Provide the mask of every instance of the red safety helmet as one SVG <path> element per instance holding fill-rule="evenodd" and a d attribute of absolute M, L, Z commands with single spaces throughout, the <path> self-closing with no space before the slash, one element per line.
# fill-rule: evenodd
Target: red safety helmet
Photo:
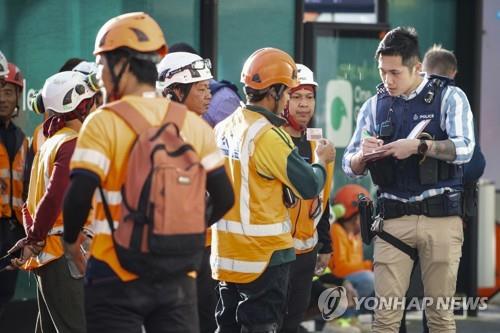
<path fill-rule="evenodd" d="M 22 74 L 19 68 L 14 64 L 9 62 L 8 65 L 8 71 L 7 75 L 2 78 L 5 82 L 10 83 L 11 83 L 17 86 L 22 90 L 24 86 L 23 78 L 24 79 Z"/>
<path fill-rule="evenodd" d="M 358 205 L 358 198 L 360 193 L 369 198 L 370 196 L 369 192 L 363 187 L 357 184 L 349 184 L 340 188 L 337 192 L 334 198 L 334 204 L 339 204 L 344 206 L 345 212 L 342 217 L 344 219 L 348 219 L 359 212 Z"/>

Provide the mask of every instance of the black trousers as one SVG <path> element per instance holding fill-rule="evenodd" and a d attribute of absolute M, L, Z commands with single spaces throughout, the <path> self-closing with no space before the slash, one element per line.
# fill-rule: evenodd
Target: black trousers
<path fill-rule="evenodd" d="M 215 311 L 217 300 L 217 294 L 216 290 L 217 286 L 217 281 L 212 278 L 210 264 L 210 247 L 206 247 L 205 250 L 200 270 L 198 274 L 197 281 L 198 310 L 200 327 L 200 333 L 213 333 L 217 327 L 215 319 Z"/>
<path fill-rule="evenodd" d="M 25 237 L 25 233 L 22 225 L 15 220 L 12 219 L 0 218 L 0 257 L 6 255 L 8 250 L 21 238 Z M 0 314 L 2 313 L 5 306 L 13 297 L 15 292 L 18 270 L 5 270 L 0 273 Z"/>
<path fill-rule="evenodd" d="M 71 277 L 67 264 L 67 259 L 63 256 L 39 268 L 35 271 L 37 278 L 37 293 L 38 313 L 35 333 L 86 333 L 84 302 L 83 279 L 77 280 Z"/>
<path fill-rule="evenodd" d="M 305 312 L 309 306 L 311 296 L 312 280 L 316 263 L 317 253 L 316 249 L 310 252 L 298 255 L 296 255 L 296 260 L 291 264 L 289 288 L 287 306 L 287 311 L 283 323 L 281 331 L 283 333 L 295 333 L 298 331 L 300 324 L 303 320 Z"/>
<path fill-rule="evenodd" d="M 88 333 L 141 333 L 143 325 L 147 333 L 175 333 L 179 332 L 192 333 L 199 332 L 196 291 L 196 279 L 183 274 L 172 278 L 154 282 L 143 279 L 139 279 L 128 282 L 123 282 L 117 278 L 101 283 L 95 283 L 85 286 L 85 307 Z"/>
<path fill-rule="evenodd" d="M 219 282 L 219 290 L 218 301 L 216 309 L 217 333 L 223 333 L 251 332 L 256 333 L 276 333 L 280 327 L 285 311 L 291 262 L 285 264 L 268 267 L 257 279 L 249 283 L 242 284 Z"/>

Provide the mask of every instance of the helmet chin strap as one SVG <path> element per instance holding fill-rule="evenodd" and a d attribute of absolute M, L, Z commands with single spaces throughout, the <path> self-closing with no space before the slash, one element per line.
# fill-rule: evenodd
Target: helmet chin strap
<path fill-rule="evenodd" d="M 275 86 L 270 89 L 274 90 L 274 94 L 271 94 L 275 103 L 273 109 L 273 113 L 277 115 L 280 115 L 278 114 L 279 108 L 279 102 L 281 99 L 282 95 L 284 92 L 284 86 L 280 86 L 280 87 L 278 90 Z"/>
<path fill-rule="evenodd" d="M 287 125 L 285 126 L 289 126 L 291 127 L 297 131 L 303 132 L 306 128 L 306 126 L 304 126 L 298 123 L 295 119 L 290 113 L 289 111 L 289 107 L 288 104 L 283 113 L 283 117 L 287 120 Z"/>
<path fill-rule="evenodd" d="M 119 90 L 118 92 L 120 82 L 125 71 L 125 70 L 129 64 L 130 63 L 131 55 L 129 55 L 117 74 L 114 71 L 114 63 L 111 67 L 108 61 L 108 64 L 109 68 L 113 85 L 112 91 L 109 97 L 109 102 L 115 101 L 121 98 L 123 96 L 119 96 Z"/>

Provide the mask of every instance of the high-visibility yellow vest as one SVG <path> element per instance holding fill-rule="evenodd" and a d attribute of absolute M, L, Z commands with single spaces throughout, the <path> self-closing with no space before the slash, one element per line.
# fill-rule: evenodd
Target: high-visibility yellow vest
<path fill-rule="evenodd" d="M 34 159 L 31 173 L 29 191 L 27 201 L 27 208 L 31 216 L 35 217 L 37 212 L 37 208 L 45 193 L 51 177 L 58 151 L 63 144 L 69 141 L 77 138 L 78 133 L 71 128 L 65 127 L 46 140 L 39 150 Z M 60 212 L 46 238 L 46 244 L 38 256 L 32 258 L 22 267 L 27 270 L 37 268 L 46 264 L 51 261 L 60 258 L 63 254 L 62 239 L 63 227 L 62 212 Z M 53 207 L 53 209 L 57 209 L 61 207 Z"/>
<path fill-rule="evenodd" d="M 315 199 L 309 200 L 299 199 L 298 203 L 293 207 L 289 209 L 290 218 L 292 225 L 292 233 L 294 241 L 294 246 L 296 254 L 302 254 L 312 251 L 318 242 L 318 234 L 316 228 L 327 205 L 332 185 L 334 172 L 334 163 L 329 163 L 326 168 L 326 180 L 323 192 Z M 312 163 L 317 163 L 317 156 L 315 155 L 316 141 L 310 141 L 312 154 Z M 319 204 L 321 205 L 321 209 L 315 218 L 310 217 L 313 209 Z"/>
<path fill-rule="evenodd" d="M 0 139 L 0 217 L 16 217 L 21 224 L 22 219 L 22 215 L 21 211 L 23 203 L 24 175 L 26 159 L 28 148 L 28 141 L 20 129 L 16 128 L 16 141 L 21 142 L 11 166 L 9 155 L 4 143 Z"/>
<path fill-rule="evenodd" d="M 31 145 L 32 147 L 33 153 L 36 154 L 39 150 L 42 145 L 45 141 L 46 139 L 44 135 L 43 134 L 43 123 L 40 123 L 35 129 L 33 133 L 33 137 Z"/>
<path fill-rule="evenodd" d="M 286 168 L 286 158 L 293 149 L 293 142 L 288 134 L 272 125 L 265 116 L 242 107 L 216 126 L 215 131 L 218 146 L 225 155 L 226 171 L 232 183 L 235 199 L 235 204 L 223 218 L 212 226 L 212 246 L 211 265 L 213 278 L 217 280 L 236 283 L 248 283 L 258 278 L 268 266 L 273 252 L 293 248 L 289 215 L 283 201 L 283 179 L 285 179 L 286 185 L 297 191 L 287 179 Z M 258 149 L 268 149 L 284 158 L 282 164 L 269 166 L 272 174 L 279 174 L 281 179 L 264 176 L 258 172 L 256 164 L 264 161 L 258 161 L 257 153 Z M 265 146 L 271 142 L 279 142 L 279 140 L 289 140 L 288 144 L 278 144 L 273 147 Z M 277 136 L 278 140 L 272 141 Z"/>

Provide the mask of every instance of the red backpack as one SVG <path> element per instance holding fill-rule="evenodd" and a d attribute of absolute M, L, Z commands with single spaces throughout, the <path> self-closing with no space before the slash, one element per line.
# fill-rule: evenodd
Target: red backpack
<path fill-rule="evenodd" d="M 118 227 L 114 230 L 110 210 L 101 187 L 99 187 L 107 220 L 111 229 L 113 241 L 120 264 L 127 270 L 140 276 L 156 279 L 179 273 L 199 269 L 205 244 L 205 204 L 206 172 L 192 146 L 186 143 L 179 134 L 186 115 L 187 110 L 184 105 L 173 102 L 169 103 L 166 115 L 160 126 L 152 127 L 138 111 L 127 102 L 119 101 L 106 105 L 106 109 L 111 110 L 119 116 L 133 129 L 137 136 L 129 154 L 126 178 L 121 190 L 122 197 L 121 216 Z"/>

